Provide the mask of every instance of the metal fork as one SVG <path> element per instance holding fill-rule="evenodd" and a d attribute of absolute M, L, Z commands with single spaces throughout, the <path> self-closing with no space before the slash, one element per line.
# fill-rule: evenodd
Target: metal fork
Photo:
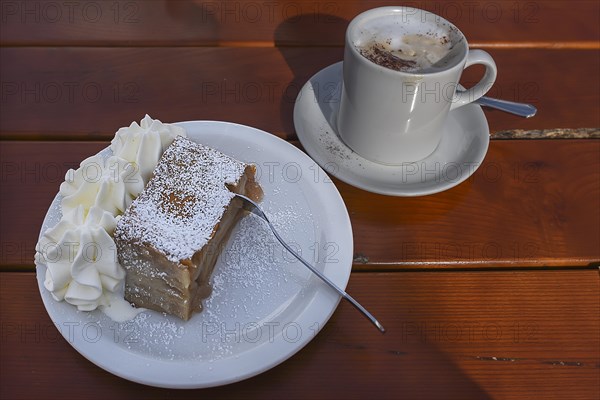
<path fill-rule="evenodd" d="M 384 328 L 375 317 L 346 292 L 340 288 L 322 273 L 304 259 L 291 248 L 283 239 L 276 230 L 260 207 L 252 200 L 245 196 L 238 194 L 234 195 L 242 201 L 242 207 L 247 211 L 252 213 L 260 218 L 267 223 L 272 232 L 277 239 L 283 246 L 287 250 L 307 267 L 322 280 L 348 301 L 374 324 L 378 328 L 381 333 L 386 333 Z"/>

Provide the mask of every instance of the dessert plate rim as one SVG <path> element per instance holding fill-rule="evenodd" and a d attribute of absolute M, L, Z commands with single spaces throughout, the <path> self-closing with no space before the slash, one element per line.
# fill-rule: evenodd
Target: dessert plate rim
<path fill-rule="evenodd" d="M 310 285 L 318 285 L 310 296 L 293 301 L 301 303 L 292 323 L 301 333 L 293 337 L 284 335 L 283 330 L 274 335 L 273 340 L 259 342 L 254 346 L 250 344 L 239 353 L 213 360 L 201 359 L 180 359 L 170 360 L 132 351 L 120 345 L 110 337 L 114 332 L 104 329 L 97 341 L 97 328 L 84 330 L 96 324 L 95 313 L 78 312 L 71 305 L 54 301 L 44 286 L 45 265 L 36 263 L 36 273 L 40 294 L 49 316 L 67 342 L 91 362 L 113 374 L 132 381 L 152 386 L 168 388 L 199 388 L 219 386 L 243 380 L 259 374 L 276 366 L 289 358 L 311 341 L 327 322 L 339 304 L 340 297 L 328 287 L 313 276 Z M 310 173 L 297 184 L 311 210 L 327 214 L 327 218 L 318 219 L 318 230 L 315 216 L 315 234 L 322 238 L 332 238 L 339 247 L 335 264 L 322 264 L 323 272 L 341 288 L 345 288 L 349 279 L 352 266 L 353 250 L 352 230 L 347 209 L 337 189 L 320 167 L 304 153 L 288 142 L 269 133 L 249 126 L 223 121 L 184 121 L 175 124 L 186 127 L 188 137 L 230 154 L 232 149 L 220 148 L 219 142 L 230 145 L 238 140 L 241 147 L 235 150 L 251 156 L 253 151 L 263 152 L 273 158 L 297 163 L 303 168 L 310 168 Z M 60 197 L 58 193 L 45 216 L 40 235 L 55 222 Z M 312 180 L 316 170 L 320 178 Z"/>

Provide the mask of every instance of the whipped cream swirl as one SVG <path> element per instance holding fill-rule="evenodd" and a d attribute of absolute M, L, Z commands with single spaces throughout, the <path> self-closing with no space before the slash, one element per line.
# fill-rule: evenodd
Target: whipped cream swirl
<path fill-rule="evenodd" d="M 87 213 L 94 205 L 116 216 L 122 214 L 143 189 L 144 184 L 136 165 L 116 156 L 112 156 L 105 160 L 100 154 L 88 158 L 81 162 L 80 167 L 76 170 L 70 169 L 65 176 L 65 180 L 60 187 L 60 193 L 63 197 L 61 204 L 63 214 L 66 214 L 82 205 Z"/>
<path fill-rule="evenodd" d="M 138 123 L 134 122 L 128 127 L 120 128 L 111 142 L 111 149 L 115 155 L 124 159 L 129 162 L 133 163 L 138 168 L 143 179 L 144 185 L 149 181 L 156 166 L 162 154 L 177 136 L 186 136 L 185 129 L 171 124 L 164 124 L 159 120 L 155 120 L 147 115 Z"/>
<path fill-rule="evenodd" d="M 59 301 L 63 300 L 78 307 L 81 311 L 90 311 L 95 309 L 100 305 L 106 305 L 106 300 L 103 295 L 105 291 L 115 292 L 125 276 L 125 271 L 117 261 L 116 248 L 114 241 L 111 236 L 116 226 L 117 219 L 109 212 L 98 207 L 94 206 L 86 213 L 85 206 L 81 205 L 62 217 L 58 224 L 46 231 L 36 246 L 36 261 L 47 265 L 44 285 L 51 293 L 54 299 Z"/>
<path fill-rule="evenodd" d="M 112 156 L 107 158 L 97 155 L 84 159 L 77 170 L 69 169 L 60 188 L 62 217 L 58 224 L 44 232 L 36 246 L 36 263 L 47 265 L 44 285 L 56 300 L 72 304 L 82 311 L 92 311 L 99 307 L 116 322 L 133 318 L 141 309 L 134 309 L 123 298 L 125 271 L 118 262 L 115 243 L 112 236 L 119 217 L 143 189 L 150 178 L 163 152 L 177 136 L 187 136 L 183 128 L 161 122 L 146 115 L 139 124 L 133 122 L 130 126 L 119 129 L 111 143 Z"/>

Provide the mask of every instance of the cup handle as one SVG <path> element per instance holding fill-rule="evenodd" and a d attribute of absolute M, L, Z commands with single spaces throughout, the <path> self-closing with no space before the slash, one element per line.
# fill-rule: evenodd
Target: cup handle
<path fill-rule="evenodd" d="M 450 110 L 466 105 L 478 99 L 490 90 L 496 79 L 497 73 L 497 67 L 492 57 L 486 52 L 482 50 L 470 50 L 465 65 L 464 69 L 475 64 L 480 64 L 484 65 L 486 69 L 483 77 L 476 85 L 465 91 L 456 91 L 451 105 Z"/>

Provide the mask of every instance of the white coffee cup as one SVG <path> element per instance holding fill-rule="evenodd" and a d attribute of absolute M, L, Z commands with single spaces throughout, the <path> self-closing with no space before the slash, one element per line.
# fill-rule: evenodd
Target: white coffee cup
<path fill-rule="evenodd" d="M 383 164 L 397 165 L 422 159 L 433 153 L 440 142 L 449 111 L 473 102 L 487 92 L 494 83 L 497 72 L 495 62 L 487 52 L 480 50 L 469 50 L 465 36 L 450 22 L 432 13 L 415 8 L 399 6 L 375 8 L 362 13 L 352 20 L 346 31 L 341 101 L 337 121 L 337 130 L 342 140 L 354 151 L 366 159 Z M 402 66 L 398 71 L 381 65 L 364 55 L 388 55 L 387 50 L 397 55 L 412 54 L 416 48 L 416 54 L 427 54 L 416 61 L 423 61 L 422 65 Z M 484 76 L 476 85 L 465 91 L 457 91 L 460 77 L 464 69 L 474 64 L 483 64 L 486 68 Z M 385 52 L 369 52 L 370 44 L 380 49 L 381 42 Z M 431 65 L 426 64 L 440 54 L 445 56 Z"/>

